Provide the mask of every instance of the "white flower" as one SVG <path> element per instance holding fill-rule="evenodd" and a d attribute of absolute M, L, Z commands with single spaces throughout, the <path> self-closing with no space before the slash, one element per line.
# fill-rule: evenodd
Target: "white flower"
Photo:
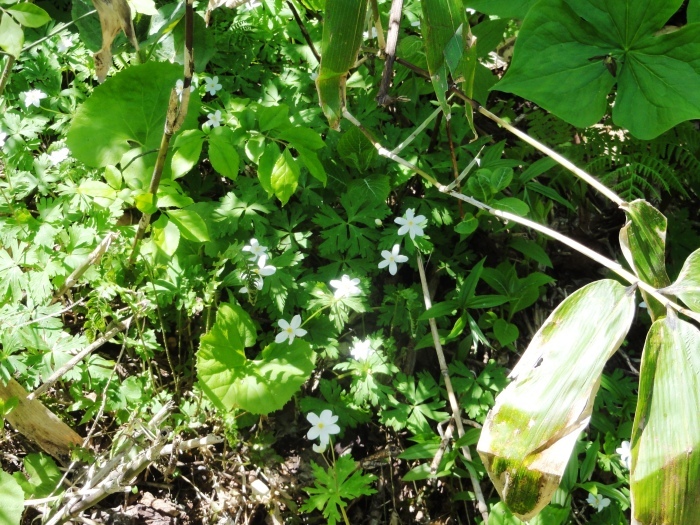
<path fill-rule="evenodd" d="M 176 93 L 179 99 L 181 99 L 183 90 L 184 88 L 184 82 L 181 78 L 176 81 Z M 194 86 L 192 83 L 190 86 L 190 92 L 194 92 Z"/>
<path fill-rule="evenodd" d="M 73 35 L 62 35 L 56 44 L 57 51 L 60 53 L 66 53 L 73 44 Z"/>
<path fill-rule="evenodd" d="M 70 149 L 64 147 L 49 153 L 49 160 L 52 165 L 56 165 L 62 162 L 68 158 L 70 154 Z"/>
<path fill-rule="evenodd" d="M 377 37 L 377 30 L 375 26 L 372 26 L 370 30 L 368 31 L 363 32 L 363 38 L 366 39 L 373 39 Z"/>
<path fill-rule="evenodd" d="M 295 337 L 302 337 L 308 332 L 301 328 L 301 319 L 300 315 L 295 315 L 290 322 L 282 319 L 277 322 L 282 331 L 275 337 L 275 342 L 278 344 L 288 340 L 291 345 Z"/>
<path fill-rule="evenodd" d="M 610 499 L 604 497 L 600 494 L 595 494 L 589 493 L 587 500 L 588 504 L 597 509 L 598 512 L 602 511 L 605 507 L 609 506 L 611 502 Z"/>
<path fill-rule="evenodd" d="M 259 277 L 255 279 L 254 283 L 255 287 L 259 290 L 262 290 L 263 286 L 263 281 L 262 277 Z M 239 293 L 249 293 L 249 290 L 247 286 L 244 286 L 239 289 Z"/>
<path fill-rule="evenodd" d="M 40 107 L 40 101 L 48 96 L 41 91 L 37 89 L 33 89 L 23 93 L 25 106 L 27 108 L 31 106 Z"/>
<path fill-rule="evenodd" d="M 263 277 L 269 276 L 273 275 L 276 271 L 276 267 L 267 264 L 268 256 L 263 254 L 260 257 L 257 262 L 258 268 L 253 270 L 253 272 Z"/>
<path fill-rule="evenodd" d="M 8 135 L 6 132 L 0 132 L 0 148 L 3 148 L 7 139 Z"/>
<path fill-rule="evenodd" d="M 401 226 L 398 231 L 398 235 L 404 235 L 408 232 L 411 239 L 415 239 L 416 235 L 420 237 L 424 235 L 423 229 L 426 218 L 422 215 L 415 216 L 415 210 L 411 208 L 407 210 L 404 217 L 395 218 L 394 222 Z"/>
<path fill-rule="evenodd" d="M 223 120 L 222 115 L 220 110 L 216 110 L 214 113 L 210 113 L 207 115 L 208 119 L 205 123 L 206 124 L 213 128 L 220 126 Z"/>
<path fill-rule="evenodd" d="M 218 80 L 218 76 L 204 78 L 205 86 L 205 91 L 212 95 L 216 95 L 217 91 L 221 90 L 222 86 Z"/>
<path fill-rule="evenodd" d="M 364 341 L 357 341 L 353 346 L 351 350 L 351 354 L 353 358 L 359 361 L 363 361 L 367 359 L 375 351 L 371 347 L 371 343 L 368 339 Z"/>
<path fill-rule="evenodd" d="M 359 278 L 350 279 L 349 275 L 343 275 L 340 280 L 331 280 L 330 283 L 331 287 L 335 288 L 334 297 L 338 299 L 360 294 L 361 290 L 357 286 L 360 282 Z"/>
<path fill-rule="evenodd" d="M 391 275 L 395 275 L 397 272 L 397 263 L 403 263 L 407 261 L 409 257 L 399 254 L 400 247 L 397 243 L 393 247 L 391 252 L 384 250 L 380 253 L 384 259 L 377 265 L 380 269 L 388 266 Z"/>
<path fill-rule="evenodd" d="M 259 244 L 256 238 L 252 238 L 249 245 L 244 246 L 242 250 L 245 252 L 251 252 L 251 256 L 248 260 L 253 261 L 264 255 L 267 250 L 267 248 Z"/>
<path fill-rule="evenodd" d="M 320 444 L 312 446 L 315 452 L 323 452 L 329 443 L 331 435 L 340 433 L 340 428 L 336 423 L 339 417 L 334 415 L 331 410 L 325 409 L 319 416 L 312 412 L 307 415 L 307 420 L 313 425 L 307 434 L 307 439 L 312 440 L 319 439 Z"/>
<path fill-rule="evenodd" d="M 626 440 L 621 443 L 621 445 L 615 451 L 619 454 L 622 462 L 628 470 L 630 470 L 631 460 L 631 455 L 630 442 Z"/>

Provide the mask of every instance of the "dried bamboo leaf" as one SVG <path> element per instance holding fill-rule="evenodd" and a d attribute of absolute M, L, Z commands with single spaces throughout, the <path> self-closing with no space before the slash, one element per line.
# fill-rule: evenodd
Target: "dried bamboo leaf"
<path fill-rule="evenodd" d="M 498 397 L 487 418 L 477 447 L 491 479 L 505 503 L 520 519 L 531 519 L 548 504 L 561 479 L 580 431 L 587 427 L 604 364 L 623 341 L 634 315 L 634 290 L 611 280 L 602 280 L 583 287 L 561 303 L 536 334 L 525 353 L 510 375 L 514 380 Z"/>
<path fill-rule="evenodd" d="M 700 505 L 700 419 L 697 414 L 700 403 L 700 330 L 691 324 L 676 317 L 676 313 L 669 309 L 668 316 L 653 323 L 647 337 L 641 366 L 639 398 L 632 436 L 632 463 L 631 482 L 634 516 L 638 523 L 645 525 L 667 524 L 678 525 L 694 525 L 698 523 L 698 509 Z"/>
<path fill-rule="evenodd" d="M 316 84 L 321 106 L 331 128 L 337 130 L 346 104 L 346 82 L 350 68 L 355 64 L 360 46 L 362 42 L 362 30 L 367 8 L 367 0 L 326 0 L 325 15 L 321 47 L 321 60 L 320 69 Z"/>
<path fill-rule="evenodd" d="M 112 62 L 111 46 L 114 39 L 122 29 L 129 40 L 136 50 L 140 49 L 136 38 L 132 21 L 130 8 L 126 0 L 92 0 L 93 4 L 97 10 L 102 30 L 102 47 L 94 56 L 97 78 L 100 83 L 104 81 L 111 66 Z"/>
<path fill-rule="evenodd" d="M 679 297 L 692 311 L 700 313 L 700 248 L 688 256 L 675 282 L 669 286 L 661 290 L 663 293 Z"/>

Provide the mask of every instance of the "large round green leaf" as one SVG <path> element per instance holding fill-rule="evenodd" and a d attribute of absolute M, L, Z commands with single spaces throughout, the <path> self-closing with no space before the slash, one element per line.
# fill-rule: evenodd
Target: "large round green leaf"
<path fill-rule="evenodd" d="M 24 493 L 21 487 L 11 475 L 1 470 L 0 471 L 0 522 L 4 525 L 19 525 L 24 509 Z"/>
<path fill-rule="evenodd" d="M 493 88 L 527 98 L 576 126 L 589 126 L 601 119 L 608 109 L 608 95 L 617 82 L 617 97 L 612 111 L 613 121 L 641 139 L 652 139 L 682 121 L 700 117 L 700 24 L 690 24 L 674 32 L 657 34 L 671 15 L 681 6 L 681 0 L 627 0 L 613 1 L 591 0 L 541 0 L 530 9 L 524 21 L 517 40 L 512 63 L 505 77 Z"/>
<path fill-rule="evenodd" d="M 126 153 L 133 149 L 145 152 L 159 147 L 163 131 L 171 90 L 183 75 L 182 66 L 167 63 L 150 62 L 145 64 L 129 67 L 115 75 L 96 88 L 88 100 L 80 106 L 73 120 L 67 136 L 67 145 L 74 157 L 89 166 L 98 167 L 118 164 Z M 186 120 L 181 129 L 196 128 L 199 109 L 199 101 L 193 92 Z M 157 156 L 153 154 L 141 158 L 153 165 Z"/>

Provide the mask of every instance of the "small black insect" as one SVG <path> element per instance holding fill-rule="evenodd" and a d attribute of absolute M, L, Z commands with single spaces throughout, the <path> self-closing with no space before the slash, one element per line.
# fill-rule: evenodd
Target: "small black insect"
<path fill-rule="evenodd" d="M 616 77 L 617 69 L 617 63 L 615 58 L 610 54 L 605 55 L 600 55 L 592 57 L 587 60 L 592 61 L 602 60 L 602 61 L 606 68 L 610 73 L 614 77 Z"/>

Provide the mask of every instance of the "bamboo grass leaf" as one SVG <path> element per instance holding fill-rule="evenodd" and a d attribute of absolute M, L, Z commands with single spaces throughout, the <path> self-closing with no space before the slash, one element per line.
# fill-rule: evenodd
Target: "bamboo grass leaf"
<path fill-rule="evenodd" d="M 645 200 L 636 200 L 622 206 L 627 216 L 628 220 L 620 232 L 620 244 L 625 258 L 636 274 L 641 280 L 658 288 L 667 287 L 670 283 L 665 266 L 665 245 L 667 225 L 667 220 L 665 216 Z M 665 314 L 665 308 L 643 291 L 642 295 L 654 319 Z"/>
<path fill-rule="evenodd" d="M 367 8 L 367 0 L 326 0 L 325 16 L 321 47 L 321 58 L 320 71 L 316 83 L 321 106 L 331 128 L 338 130 L 341 117 L 346 101 L 346 82 L 350 68 L 355 64 L 360 46 L 362 42 L 362 30 Z"/>
<path fill-rule="evenodd" d="M 698 523 L 698 503 L 700 499 L 700 419 L 697 414 L 700 403 L 700 329 L 678 318 L 671 309 L 668 315 L 653 324 L 647 336 L 641 366 L 639 399 L 632 437 L 632 461 L 631 482 L 634 516 L 641 524 L 693 525 Z"/>
<path fill-rule="evenodd" d="M 602 280 L 583 287 L 560 304 L 537 333 L 510 375 L 514 380 L 499 396 L 485 423 L 477 449 L 502 499 L 520 519 L 531 519 L 547 505 L 559 484 L 579 434 L 588 424 L 603 367 L 622 342 L 630 326 L 635 310 L 633 290 L 611 280 Z"/>
<path fill-rule="evenodd" d="M 675 282 L 668 287 L 660 290 L 666 294 L 674 295 L 678 297 L 692 310 L 700 313 L 700 248 L 688 256 Z"/>

